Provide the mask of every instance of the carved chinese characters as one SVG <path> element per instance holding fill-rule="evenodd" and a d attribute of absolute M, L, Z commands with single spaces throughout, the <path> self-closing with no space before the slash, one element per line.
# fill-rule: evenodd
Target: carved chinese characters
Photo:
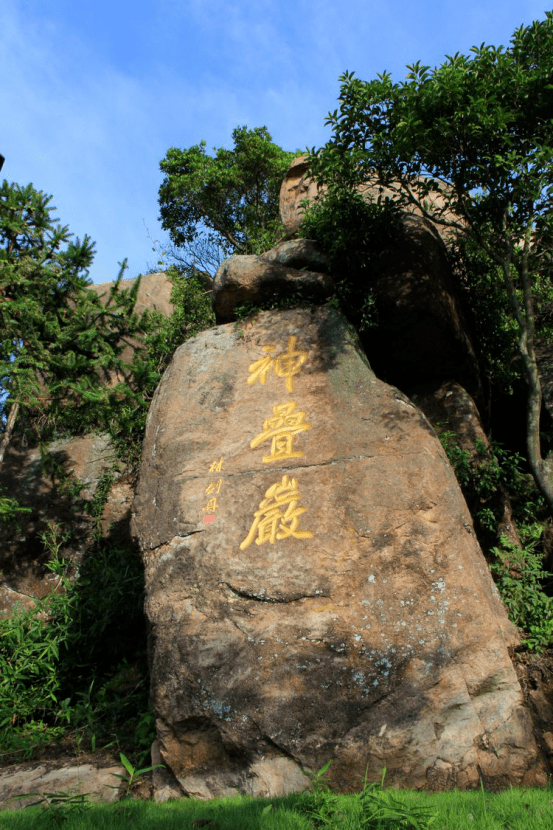
<path fill-rule="evenodd" d="M 288 347 L 286 352 L 277 356 L 276 358 L 271 358 L 269 355 L 251 364 L 249 368 L 250 376 L 248 379 L 249 386 L 255 384 L 257 380 L 264 386 L 267 381 L 267 375 L 272 367 L 277 376 L 286 378 L 286 388 L 289 393 L 293 393 L 293 379 L 307 359 L 307 352 L 295 350 L 297 336 L 290 336 L 288 340 Z M 275 345 L 270 345 L 263 348 L 263 351 L 270 353 L 275 349 Z"/>
<path fill-rule="evenodd" d="M 250 442 L 250 447 L 254 448 L 271 438 L 271 454 L 263 457 L 263 462 L 268 463 L 278 460 L 303 457 L 305 452 L 293 450 L 293 439 L 297 434 L 311 428 L 310 424 L 304 422 L 305 413 L 301 411 L 295 411 L 297 404 L 293 401 L 275 406 L 273 409 L 274 417 L 268 419 L 264 422 L 263 431 Z"/>
<path fill-rule="evenodd" d="M 203 508 L 204 515 L 202 520 L 206 523 L 212 523 L 215 519 L 215 512 L 218 508 L 217 496 L 213 496 Z M 216 481 L 210 481 L 204 492 L 209 495 L 220 492 L 222 484 L 222 479 L 220 478 Z M 213 474 L 222 472 L 224 464 L 224 460 L 222 456 L 220 459 L 212 462 L 208 473 Z"/>
<path fill-rule="evenodd" d="M 254 519 L 248 534 L 239 546 L 243 551 L 255 541 L 257 545 L 289 538 L 304 539 L 313 537 L 313 531 L 299 528 L 299 517 L 306 511 L 306 507 L 298 507 L 300 496 L 297 480 L 283 474 L 281 481 L 277 481 L 268 488 L 254 515 Z M 294 438 L 305 431 L 311 429 L 311 425 L 305 421 L 306 413 L 297 408 L 296 401 L 289 401 L 273 406 L 273 416 L 266 419 L 263 424 L 263 431 L 250 441 L 250 447 L 254 449 L 270 440 L 270 453 L 262 457 L 262 463 L 266 463 L 304 457 L 304 452 L 294 448 Z M 265 346 L 262 350 L 268 353 L 265 357 L 253 362 L 249 367 L 248 385 L 252 385 L 258 381 L 265 386 L 271 368 L 279 378 L 286 378 L 286 392 L 294 393 L 294 377 L 301 369 L 308 357 L 308 352 L 296 349 L 297 336 L 292 335 L 288 337 L 287 350 L 275 357 L 269 356 L 275 349 L 274 345 Z"/>

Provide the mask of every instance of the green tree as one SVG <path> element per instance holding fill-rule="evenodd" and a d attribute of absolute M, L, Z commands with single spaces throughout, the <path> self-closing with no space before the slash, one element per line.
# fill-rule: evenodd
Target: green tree
<path fill-rule="evenodd" d="M 198 269 L 213 274 L 222 260 L 233 253 L 242 254 L 260 253 L 274 245 L 283 231 L 279 218 L 279 193 L 281 182 L 294 154 L 283 150 L 272 142 L 271 136 L 265 127 L 249 129 L 244 126 L 236 128 L 232 133 L 233 149 L 214 149 L 214 155 L 207 155 L 205 141 L 186 149 L 170 148 L 160 166 L 164 176 L 159 192 L 160 218 L 164 229 L 169 232 L 174 248 L 172 252 L 177 262 L 188 270 Z"/>
<path fill-rule="evenodd" d="M 39 436 L 48 423 L 78 433 L 90 425 L 101 426 L 96 418 L 108 395 L 117 395 L 130 372 L 120 357 L 127 339 L 138 335 L 141 326 L 133 310 L 138 284 L 129 292 L 122 290 L 121 281 L 124 265 L 108 297 L 101 301 L 97 294 L 89 289 L 88 269 L 93 259 L 94 247 L 89 237 L 73 240 L 66 226 L 61 226 L 53 214 L 51 198 L 30 185 L 22 186 L 4 181 L 0 188 L 0 350 L 2 365 L 0 380 L 0 464 L 18 418 Z"/>
<path fill-rule="evenodd" d="M 333 190 L 354 192 L 358 184 L 370 180 L 402 208 L 415 207 L 428 219 L 459 237 L 470 237 L 489 258 L 503 282 L 516 339 L 522 375 L 527 385 L 527 459 L 538 487 L 553 508 L 553 460 L 542 456 L 540 437 L 541 386 L 536 357 L 536 300 L 544 293 L 551 297 L 551 261 L 553 234 L 553 81 L 553 13 L 547 12 L 544 20 L 516 30 L 507 48 L 483 45 L 473 48 L 470 56 L 455 54 L 434 70 L 419 63 L 409 66 L 406 80 L 395 84 L 387 72 L 366 83 L 347 71 L 341 78 L 340 107 L 327 117 L 334 134 L 325 147 L 311 156 L 314 176 Z"/>

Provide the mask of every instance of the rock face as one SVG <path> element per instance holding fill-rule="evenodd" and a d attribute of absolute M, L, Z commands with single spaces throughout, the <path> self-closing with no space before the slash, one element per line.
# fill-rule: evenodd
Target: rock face
<path fill-rule="evenodd" d="M 106 802 L 115 802 L 119 797 L 118 786 L 121 780 L 115 776 L 126 774 L 124 769 L 121 765 L 99 766 L 89 763 L 83 763 L 70 767 L 58 767 L 45 764 L 22 763 L 0 770 L 0 809 L 15 810 L 22 809 L 33 804 L 42 803 L 35 793 L 70 793 L 79 794 L 86 793 L 93 800 L 100 800 Z M 24 798 L 29 793 L 35 794 Z"/>
<path fill-rule="evenodd" d="M 157 720 L 158 750 L 183 792 L 207 797 L 236 791 L 268 795 L 305 786 L 301 769 L 316 770 L 331 758 L 331 784 L 345 790 L 358 788 L 367 769 L 369 780 L 379 779 L 383 765 L 390 783 L 420 788 L 487 786 L 545 782 L 545 774 L 507 648 L 517 641 L 474 537 L 470 516 L 439 441 L 423 415 L 402 393 L 378 380 L 361 354 L 355 337 L 336 310 L 320 308 L 261 313 L 238 329 L 230 324 L 203 333 L 178 349 L 156 393 L 149 415 L 133 521 L 145 564 L 153 704 Z"/>

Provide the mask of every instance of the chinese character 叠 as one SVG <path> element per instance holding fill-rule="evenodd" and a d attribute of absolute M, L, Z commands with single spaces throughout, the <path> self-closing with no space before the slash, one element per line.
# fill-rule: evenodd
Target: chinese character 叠
<path fill-rule="evenodd" d="M 293 376 L 298 373 L 307 359 L 308 353 L 304 351 L 295 350 L 297 336 L 291 335 L 288 340 L 287 351 L 273 358 L 268 354 L 264 357 L 256 361 L 249 366 L 250 377 L 248 379 L 248 384 L 252 385 L 258 380 L 264 386 L 266 382 L 268 373 L 272 366 L 277 376 L 286 378 L 286 388 L 289 393 L 293 392 Z M 266 346 L 262 351 L 269 352 L 274 350 L 276 346 Z"/>
<path fill-rule="evenodd" d="M 304 422 L 305 412 L 296 409 L 296 404 L 293 400 L 276 406 L 273 409 L 274 417 L 265 420 L 263 426 L 263 432 L 258 435 L 250 442 L 250 446 L 254 449 L 266 440 L 272 439 L 271 448 L 271 454 L 263 457 L 262 462 L 267 463 L 278 460 L 304 456 L 303 452 L 293 450 L 293 438 L 300 432 L 310 429 L 311 425 Z"/>
<path fill-rule="evenodd" d="M 284 475 L 280 483 L 275 483 L 266 491 L 265 496 L 254 515 L 254 520 L 247 536 L 240 545 L 240 549 L 244 550 L 252 544 L 256 535 L 255 543 L 260 545 L 266 542 L 273 543 L 277 540 L 282 540 L 291 536 L 298 539 L 311 538 L 314 534 L 308 530 L 298 530 L 299 516 L 305 512 L 307 508 L 297 506 L 299 499 L 299 493 L 297 481 Z"/>

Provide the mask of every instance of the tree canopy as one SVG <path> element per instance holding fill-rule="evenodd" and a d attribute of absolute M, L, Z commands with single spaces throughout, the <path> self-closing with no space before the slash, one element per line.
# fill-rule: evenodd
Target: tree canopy
<path fill-rule="evenodd" d="M 113 381 L 116 372 L 123 378 L 125 370 L 121 357 L 126 338 L 137 336 L 139 323 L 133 311 L 138 284 L 129 292 L 122 290 L 121 281 L 124 266 L 108 297 L 101 301 L 97 294 L 89 290 L 88 268 L 94 256 L 94 245 L 88 237 L 73 240 L 67 226 L 62 226 L 54 216 L 51 198 L 31 185 L 23 186 L 4 181 L 0 188 L 0 349 L 2 363 L 0 404 L 1 456 L 9 440 L 18 414 L 30 415 L 38 435 L 40 425 L 52 419 L 76 432 L 95 423 L 96 406 L 115 385 Z"/>
<path fill-rule="evenodd" d="M 528 459 L 536 483 L 553 507 L 553 472 L 550 462 L 542 457 L 540 442 L 541 387 L 536 357 L 536 300 L 541 293 L 550 293 L 553 226 L 553 13 L 547 12 L 544 20 L 516 30 L 508 47 L 483 45 L 473 48 L 471 55 L 456 54 L 434 69 L 418 63 L 408 67 L 407 79 L 396 84 L 387 72 L 366 83 L 347 71 L 341 78 L 340 106 L 326 119 L 334 134 L 325 147 L 311 156 L 314 176 L 333 190 L 354 192 L 358 184 L 368 181 L 383 187 L 399 207 L 414 206 L 428 219 L 462 238 L 470 237 L 493 262 L 502 278 L 516 335 L 520 363 L 528 391 L 527 418 Z"/>
<path fill-rule="evenodd" d="M 274 245 L 282 231 L 279 215 L 279 194 L 281 182 L 294 154 L 283 150 L 274 143 L 266 127 L 249 129 L 244 126 L 235 128 L 232 134 L 233 149 L 214 148 L 214 155 L 208 155 L 204 141 L 187 149 L 170 148 L 160 165 L 164 178 L 159 191 L 160 217 L 164 229 L 168 231 L 175 248 L 176 260 L 189 269 L 198 269 L 213 273 L 223 259 L 233 253 L 244 254 L 260 253 Z"/>

